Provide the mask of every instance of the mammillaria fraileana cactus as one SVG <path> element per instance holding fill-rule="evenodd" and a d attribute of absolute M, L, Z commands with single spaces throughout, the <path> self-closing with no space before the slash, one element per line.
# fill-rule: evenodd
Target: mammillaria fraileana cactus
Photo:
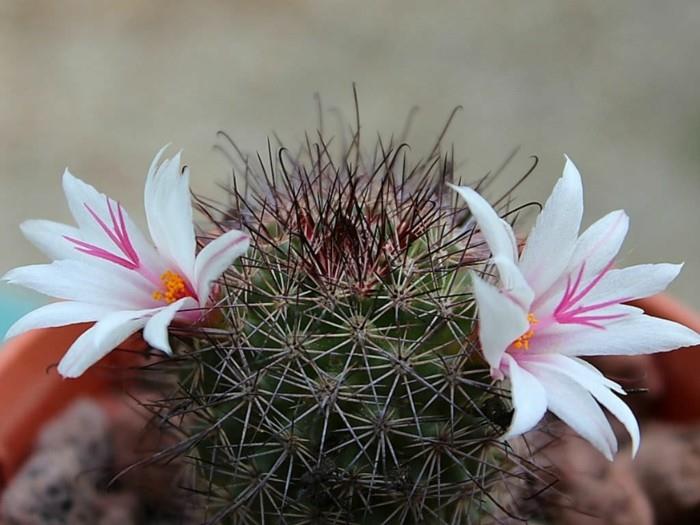
<path fill-rule="evenodd" d="M 218 214 L 220 229 L 241 229 L 251 236 L 251 249 L 222 277 L 218 325 L 183 333 L 181 359 L 167 363 L 181 368 L 180 392 L 172 397 L 163 416 L 176 423 L 186 414 L 188 438 L 173 451 L 191 450 L 204 474 L 211 522 L 270 523 L 463 523 L 495 510 L 490 487 L 502 479 L 503 445 L 497 442 L 510 417 L 500 391 L 491 385 L 473 336 L 475 310 L 469 270 L 489 257 L 482 237 L 466 226 L 468 214 L 455 208 L 456 196 L 444 183 L 452 180 L 452 160 L 437 154 L 411 165 L 406 147 L 387 145 L 370 158 L 355 156 L 357 145 L 336 158 L 321 138 L 293 159 L 285 150 L 274 160 L 244 167 L 244 187 L 234 186 L 226 208 L 200 203 L 210 215 Z"/>

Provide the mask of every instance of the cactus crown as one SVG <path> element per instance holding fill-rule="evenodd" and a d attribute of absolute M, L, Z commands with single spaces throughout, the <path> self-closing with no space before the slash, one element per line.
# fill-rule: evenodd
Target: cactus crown
<path fill-rule="evenodd" d="M 168 451 L 188 455 L 196 462 L 209 523 L 462 523 L 476 521 L 494 511 L 493 486 L 503 479 L 504 451 L 496 439 L 510 415 L 477 352 L 474 340 L 474 305 L 470 285 L 470 269 L 482 268 L 488 253 L 463 211 L 456 211 L 454 196 L 445 183 L 453 180 L 454 161 L 436 147 L 428 157 L 412 163 L 408 147 L 379 140 L 373 155 L 362 155 L 357 131 L 348 146 L 336 155 L 320 132 L 315 140 L 308 138 L 298 154 L 268 146 L 268 159 L 240 156 L 234 161 L 240 169 L 228 193 L 231 200 L 224 205 L 198 199 L 200 208 L 221 230 L 239 228 L 251 233 L 251 249 L 220 281 L 220 298 L 206 328 L 182 332 L 180 357 L 166 365 L 178 367 L 178 389 L 159 414 L 186 435 Z M 237 149 L 232 141 L 224 150 Z"/>

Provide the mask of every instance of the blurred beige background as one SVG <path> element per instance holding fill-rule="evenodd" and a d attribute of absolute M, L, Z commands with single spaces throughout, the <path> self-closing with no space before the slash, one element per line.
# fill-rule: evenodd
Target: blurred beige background
<path fill-rule="evenodd" d="M 152 156 L 165 142 L 184 149 L 187 163 L 193 168 L 194 190 L 214 196 L 215 182 L 226 179 L 229 165 L 212 148 L 218 128 L 227 130 L 248 148 L 264 148 L 267 135 L 274 130 L 292 142 L 317 123 L 313 93 L 320 92 L 326 104 L 352 111 L 351 82 L 359 83 L 364 133 L 398 131 L 412 105 L 421 107 L 411 138 L 416 152 L 433 139 L 452 107 L 463 105 L 451 133 L 466 178 L 475 178 L 498 165 L 516 145 L 522 150 L 502 181 L 512 180 L 526 169 L 529 154 L 541 155 L 541 165 L 520 193 L 523 199 L 544 198 L 561 171 L 564 151 L 576 161 L 585 178 L 588 223 L 610 209 L 626 208 L 632 218 L 632 232 L 623 251 L 623 263 L 686 260 L 687 266 L 672 291 L 700 309 L 700 267 L 697 205 L 700 197 L 700 3 L 694 0 L 590 2 L 556 1 L 460 2 L 394 1 L 378 2 L 246 1 L 0 1 L 0 10 L 0 212 L 2 244 L 0 272 L 19 264 L 38 262 L 43 259 L 20 235 L 16 225 L 27 217 L 69 219 L 59 188 L 64 166 L 124 203 L 138 221 L 143 221 L 141 186 Z"/>

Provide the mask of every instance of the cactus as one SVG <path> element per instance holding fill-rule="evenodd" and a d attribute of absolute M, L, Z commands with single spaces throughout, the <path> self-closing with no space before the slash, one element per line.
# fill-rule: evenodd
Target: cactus
<path fill-rule="evenodd" d="M 506 477 L 511 454 L 499 440 L 511 413 L 501 391 L 493 386 L 474 340 L 474 305 L 470 284 L 470 271 L 484 271 L 488 250 L 446 184 L 454 179 L 453 155 L 440 153 L 439 143 L 427 157 L 413 162 L 408 146 L 379 139 L 372 155 L 360 151 L 359 123 L 348 146 L 335 149 L 320 131 L 314 141 L 309 136 L 298 154 L 268 146 L 267 156 L 230 156 L 237 170 L 225 204 L 197 199 L 200 208 L 219 230 L 242 229 L 251 234 L 251 249 L 220 279 L 218 302 L 204 327 L 179 330 L 179 356 L 162 364 L 179 374 L 177 390 L 161 406 L 160 416 L 185 436 L 162 454 L 185 455 L 195 463 L 199 481 L 195 489 L 202 497 L 207 523 L 476 523 L 498 511 L 497 487 Z M 221 149 L 239 151 L 231 141 Z"/>

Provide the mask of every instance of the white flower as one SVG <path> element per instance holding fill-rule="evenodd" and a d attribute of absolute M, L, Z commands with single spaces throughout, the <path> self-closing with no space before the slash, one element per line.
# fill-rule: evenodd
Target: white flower
<path fill-rule="evenodd" d="M 494 379 L 509 378 L 514 414 L 505 439 L 533 429 L 548 409 L 611 459 L 617 450 L 617 440 L 599 404 L 608 409 L 627 429 L 631 436 L 633 454 L 639 447 L 639 429 L 634 415 L 615 393 L 625 394 L 621 387 L 578 356 L 647 354 L 700 344 L 700 335 L 677 323 L 645 315 L 642 310 L 622 303 L 660 293 L 678 274 L 682 265 L 650 264 L 615 270 L 613 263 L 628 230 L 628 216 L 622 211 L 614 211 L 600 219 L 579 236 L 583 207 L 581 178 L 574 164 L 567 158 L 563 174 L 541 212 L 520 256 L 512 229 L 481 196 L 468 187 L 453 187 L 466 201 L 491 251 L 500 279 L 500 287 L 495 287 L 474 274 L 474 291 L 479 313 L 479 340 Z"/>
<path fill-rule="evenodd" d="M 145 207 L 152 244 L 148 241 L 119 204 L 73 176 L 66 170 L 63 176 L 64 192 L 77 227 L 41 220 L 27 221 L 20 226 L 26 237 L 52 259 L 53 263 L 21 267 L 9 271 L 2 279 L 65 301 L 49 304 L 26 315 L 11 327 L 6 337 L 12 337 L 31 329 L 98 321 L 78 338 L 60 362 L 58 372 L 67 377 L 77 377 L 131 335 L 142 329 L 145 340 L 153 347 L 168 354 L 172 353 L 168 338 L 168 327 L 172 322 L 193 323 L 201 319 L 212 292 L 212 284 L 249 246 L 249 237 L 241 231 L 229 231 L 208 244 L 196 255 L 196 245 L 189 189 L 189 170 L 180 168 L 180 154 L 159 164 L 164 148 L 156 155 L 148 173 L 145 188 Z"/>

